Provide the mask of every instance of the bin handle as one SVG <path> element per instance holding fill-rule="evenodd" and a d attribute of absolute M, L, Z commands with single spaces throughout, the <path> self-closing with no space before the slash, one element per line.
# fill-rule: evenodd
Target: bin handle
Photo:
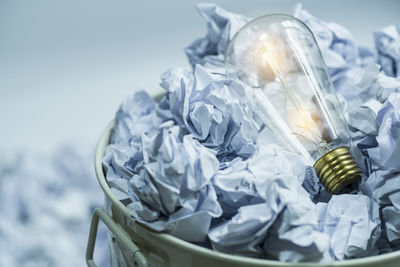
<path fill-rule="evenodd" d="M 148 263 L 147 260 L 137 246 L 120 226 L 118 226 L 110 216 L 101 208 L 96 208 L 93 213 L 86 252 L 86 262 L 89 267 L 98 267 L 94 261 L 93 256 L 97 234 L 98 224 L 100 218 L 108 228 L 117 238 L 134 256 L 135 261 L 139 267 L 148 267 Z"/>

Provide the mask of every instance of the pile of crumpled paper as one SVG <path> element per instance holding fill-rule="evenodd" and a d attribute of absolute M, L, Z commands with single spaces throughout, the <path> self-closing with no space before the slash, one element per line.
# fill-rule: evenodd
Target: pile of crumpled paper
<path fill-rule="evenodd" d="M 20 153 L 1 153 L 0 159 L 0 266 L 9 267 L 7 266 L 29 267 L 36 266 L 51 267 L 55 266 L 60 267 L 85 266 L 85 253 L 92 213 L 94 208 L 103 204 L 103 194 L 96 180 L 92 166 L 92 153 L 85 153 L 93 150 L 93 146 L 87 147 L 81 143 L 78 145 L 65 144 L 50 154 L 29 153 L 27 150 Z M 109 266 L 106 228 L 100 224 L 95 251 L 96 262 L 103 266 Z"/>
<path fill-rule="evenodd" d="M 357 194 L 330 195 L 323 189 L 311 167 L 305 165 L 300 157 L 277 146 L 265 130 L 265 126 L 251 110 L 242 86 L 226 77 L 224 65 L 225 50 L 230 39 L 250 18 L 228 12 L 213 4 L 201 4 L 197 7 L 209 26 L 206 36 L 195 41 L 185 50 L 193 69 L 174 68 L 161 75 L 161 85 L 167 93 L 158 104 L 144 91 L 135 93 L 124 101 L 116 115 L 116 125 L 103 162 L 108 182 L 113 192 L 130 210 L 133 218 L 155 230 L 165 232 L 190 242 L 200 243 L 215 250 L 233 254 L 292 262 L 307 261 L 334 261 L 382 254 L 400 248 L 400 129 L 400 78 L 396 78 L 400 73 L 400 29 L 393 26 L 374 32 L 375 48 L 358 47 L 349 31 L 337 24 L 316 19 L 298 4 L 293 15 L 307 24 L 313 32 L 321 49 L 332 81 L 336 88 L 353 137 L 352 152 L 364 172 L 363 181 Z"/>

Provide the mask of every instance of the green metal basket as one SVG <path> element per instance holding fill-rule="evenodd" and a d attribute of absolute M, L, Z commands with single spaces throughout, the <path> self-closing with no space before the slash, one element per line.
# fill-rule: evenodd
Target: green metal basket
<path fill-rule="evenodd" d="M 260 266 L 269 267 L 275 266 L 286 267 L 314 266 L 323 267 L 334 266 L 361 267 L 371 267 L 375 266 L 384 267 L 400 267 L 400 251 L 360 259 L 356 259 L 337 262 L 319 263 L 287 263 L 270 260 L 256 259 L 222 253 L 198 246 L 182 240 L 168 234 L 156 232 L 137 222 L 131 217 L 129 211 L 112 193 L 106 181 L 104 171 L 102 165 L 102 161 L 105 150 L 110 141 L 111 132 L 115 122 L 111 122 L 107 127 L 103 133 L 97 146 L 95 158 L 95 169 L 98 181 L 105 194 L 105 209 L 97 208 L 93 214 L 86 254 L 87 265 L 92 267 L 97 266 L 94 261 L 93 256 L 99 219 L 101 219 L 108 228 L 110 232 L 109 239 L 109 244 L 111 263 L 111 267 L 122 266 L 139 266 L 141 267 L 150 266 L 199 267 L 237 267 L 241 266 L 252 267 Z"/>

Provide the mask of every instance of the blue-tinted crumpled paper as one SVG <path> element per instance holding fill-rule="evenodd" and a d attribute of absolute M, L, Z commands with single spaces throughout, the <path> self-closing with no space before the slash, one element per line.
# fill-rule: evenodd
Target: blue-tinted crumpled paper
<path fill-rule="evenodd" d="M 391 169 L 400 169 L 400 93 L 391 93 L 379 111 L 377 115 L 377 122 L 379 125 L 379 131 L 376 137 L 377 144 L 378 146 L 374 148 L 368 149 L 369 158 L 379 165 L 386 168 Z"/>
<path fill-rule="evenodd" d="M 400 141 L 400 112 L 400 93 L 391 93 L 377 114 L 377 123 L 380 125 L 378 134 L 371 137 L 374 142 L 371 146 L 366 148 L 365 150 L 369 157 L 373 171 L 368 178 L 362 188 L 370 197 L 379 204 L 382 216 L 382 223 L 384 226 L 385 240 L 389 241 L 389 246 L 393 249 L 400 248 L 400 225 L 399 221 L 400 211 L 400 177 L 399 173 L 400 165 L 400 149 L 399 145 Z"/>
<path fill-rule="evenodd" d="M 367 101 L 371 99 L 375 99 L 382 103 L 384 102 L 391 93 L 400 91 L 400 82 L 399 78 L 390 77 L 381 72 L 381 68 L 378 64 L 374 63 L 370 63 L 363 69 L 364 73 L 362 75 L 360 80 L 356 84 L 355 82 L 355 86 L 359 91 L 359 99 L 362 101 Z"/>
<path fill-rule="evenodd" d="M 152 228 L 158 231 L 167 231 L 185 240 L 199 242 L 205 240 L 212 217 L 218 217 L 222 214 L 214 189 L 210 184 L 210 179 L 218 168 L 219 162 L 211 151 L 203 146 L 190 135 L 185 135 L 185 131 L 181 127 L 168 125 L 162 125 L 157 134 L 151 138 L 144 136 L 142 137 L 144 161 L 142 170 L 130 179 L 131 189 L 131 198 L 139 198 L 130 205 L 133 210 L 132 216 L 141 222 L 145 223 Z"/>
<path fill-rule="evenodd" d="M 196 40 L 184 50 L 187 56 L 189 61 L 193 67 L 198 64 L 208 67 L 212 69 L 219 68 L 223 68 L 224 65 L 225 51 L 230 40 L 233 36 L 249 19 L 241 15 L 228 12 L 214 4 L 208 3 L 197 4 L 198 10 L 202 17 L 204 17 L 207 22 L 207 26 L 208 30 L 207 34 L 204 38 L 200 38 Z"/>
<path fill-rule="evenodd" d="M 216 195 L 213 187 L 209 185 L 209 181 L 218 167 L 219 163 L 215 156 L 215 153 L 201 145 L 184 129 L 176 125 L 171 121 L 164 122 L 160 127 L 160 120 L 157 116 L 157 110 L 153 99 L 143 92 L 138 92 L 126 101 L 117 114 L 120 118 L 117 122 L 112 139 L 121 142 L 109 145 L 103 162 L 107 172 L 107 180 L 111 187 L 113 192 L 120 200 L 124 200 L 132 211 L 132 216 L 137 220 L 146 224 L 157 231 L 166 231 L 185 240 L 199 242 L 205 240 L 212 217 L 218 217 L 221 213 L 221 209 L 216 199 Z M 134 132 L 135 125 L 141 125 L 143 134 L 133 135 L 134 139 L 126 138 L 127 127 L 131 123 L 130 132 Z M 139 116 L 140 109 L 146 111 Z"/>
<path fill-rule="evenodd" d="M 400 151 L 396 146 L 398 138 L 397 106 L 398 78 L 387 76 L 378 64 L 379 57 L 394 47 L 396 43 L 376 49 L 357 46 L 350 32 L 338 24 L 325 22 L 311 15 L 299 5 L 293 14 L 303 20 L 315 34 L 348 122 L 353 141 L 350 149 L 365 174 L 358 195 L 331 196 L 323 189 L 311 167 L 303 164 L 299 158 L 271 144 L 275 143 L 273 136 L 252 111 L 241 86 L 226 77 L 223 64 L 227 44 L 237 30 L 250 19 L 225 11 L 213 4 L 199 4 L 198 9 L 207 22 L 207 35 L 191 44 L 185 51 L 193 70 L 175 68 L 163 74 L 161 85 L 166 91 L 166 95 L 158 105 L 143 94 L 137 104 L 129 103 L 126 110 L 117 115 L 117 122 L 127 119 L 131 121 L 116 128 L 114 140 L 122 140 L 119 145 L 115 141 L 110 147 L 105 158 L 108 179 L 114 190 L 132 211 L 132 216 L 156 230 L 165 231 L 187 240 L 202 241 L 207 237 L 213 249 L 234 254 L 277 259 L 290 262 L 340 260 L 379 254 L 395 250 L 399 234 L 398 212 L 400 204 L 397 167 L 395 159 Z M 142 134 L 131 129 L 140 121 Z M 200 162 L 199 157 L 207 159 L 207 171 Z M 187 188 L 188 183 L 197 186 Z M 141 107 L 148 111 L 142 114 Z"/>
<path fill-rule="evenodd" d="M 0 158 L 0 266 L 19 266 L 23 267 L 42 266 L 58 266 L 62 267 L 81 266 L 86 265 L 84 257 L 93 209 L 103 204 L 103 193 L 99 187 L 92 168 L 93 147 L 83 143 L 78 145 L 65 144 L 48 154 L 34 153 L 27 151 L 21 151 L 21 153 L 1 153 Z M 94 255 L 97 263 L 102 266 L 106 266 L 109 262 L 108 256 L 107 235 L 105 229 L 100 225 L 97 237 L 96 249 Z"/>
<path fill-rule="evenodd" d="M 250 159 L 244 160 L 237 158 L 229 163 L 225 164 L 225 168 L 217 172 L 213 177 L 212 182 L 217 192 L 219 199 L 219 203 L 223 206 L 224 217 L 229 218 L 236 214 L 238 209 L 242 206 L 264 202 L 267 200 L 273 200 L 273 196 L 281 185 L 292 188 L 296 192 L 301 189 L 301 183 L 303 182 L 305 169 L 300 157 L 295 154 L 284 151 L 278 146 L 271 144 L 266 145 L 262 145 Z"/>
<path fill-rule="evenodd" d="M 374 36 L 379 58 L 378 62 L 382 67 L 384 71 L 387 75 L 395 77 L 400 75 L 400 29 L 398 26 L 392 25 L 379 30 L 374 32 Z"/>
<path fill-rule="evenodd" d="M 103 160 L 103 165 L 106 172 L 106 176 L 112 192 L 120 200 L 129 199 L 128 193 L 129 187 L 128 182 L 132 175 L 139 172 L 143 162 L 143 153 L 141 143 L 141 138 L 142 134 L 154 134 L 159 127 L 162 121 L 157 114 L 157 106 L 154 100 L 144 91 L 139 91 L 125 99 L 118 111 L 116 115 L 116 122 L 111 139 L 111 144 L 107 148 L 105 156 Z"/>
<path fill-rule="evenodd" d="M 259 130 L 261 126 L 258 117 L 253 113 L 245 96 L 244 90 L 238 83 L 224 79 L 215 80 L 212 75 L 208 70 L 197 64 L 193 72 L 183 69 L 173 69 L 163 74 L 161 86 L 168 91 L 166 100 L 162 102 L 164 108 L 169 110 L 172 116 L 180 126 L 184 127 L 190 131 L 202 144 L 217 151 L 218 155 L 227 155 L 234 154 L 245 158 L 250 156 L 255 150 L 255 144 Z"/>
<path fill-rule="evenodd" d="M 382 228 L 384 231 L 381 242 L 390 248 L 384 248 L 388 251 L 400 248 L 400 224 L 398 219 L 400 214 L 400 201 L 399 197 L 400 193 L 400 176 L 398 171 L 390 170 L 378 170 L 373 172 L 361 186 L 361 191 L 370 197 L 377 205 L 382 218 Z"/>
<path fill-rule="evenodd" d="M 375 249 L 375 245 L 379 237 L 380 233 L 379 215 L 376 207 L 371 206 L 376 204 L 370 198 L 364 195 L 353 195 L 345 194 L 343 195 L 337 195 L 333 196 L 329 203 L 325 203 L 321 202 L 316 205 L 318 211 L 319 221 L 319 230 L 329 235 L 330 249 L 329 253 L 332 260 L 340 260 L 374 255 L 378 253 Z"/>
<path fill-rule="evenodd" d="M 328 240 L 327 236 L 315 230 L 317 225 L 317 215 L 312 202 L 308 194 L 302 186 L 305 168 L 304 164 L 297 155 L 284 151 L 279 147 L 271 144 L 267 146 L 260 146 L 255 154 L 249 159 L 245 161 L 233 161 L 231 165 L 214 176 L 213 183 L 216 189 L 219 201 L 227 218 L 234 216 L 211 230 L 209 235 L 213 248 L 217 250 L 241 255 L 276 258 L 285 261 L 305 261 L 320 260 L 328 247 Z"/>
<path fill-rule="evenodd" d="M 400 88 L 400 81 L 395 78 L 386 76 L 384 73 L 380 72 L 380 66 L 375 63 L 370 63 L 363 69 L 363 73 L 359 75 L 359 80 L 352 85 L 341 87 L 345 90 L 352 90 L 357 93 L 357 98 L 352 97 L 353 93 L 347 94 L 349 93 L 344 92 L 347 104 L 344 110 L 345 114 L 354 143 L 354 144 L 364 138 L 373 140 L 378 133 L 379 127 L 377 119 L 377 115 L 383 104 L 391 93 L 399 92 Z"/>
<path fill-rule="evenodd" d="M 139 142 L 141 135 L 153 132 L 158 129 L 159 125 L 161 124 L 161 120 L 157 114 L 157 106 L 155 101 L 144 91 L 140 91 L 125 99 L 121 105 L 116 115 L 117 123 L 113 130 L 119 133 L 112 135 L 111 144 L 128 144 L 131 146 L 136 147 Z M 136 105 L 141 108 L 132 108 L 132 105 Z"/>

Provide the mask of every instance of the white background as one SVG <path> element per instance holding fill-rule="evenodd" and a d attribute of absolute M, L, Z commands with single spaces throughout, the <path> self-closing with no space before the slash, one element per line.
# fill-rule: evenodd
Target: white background
<path fill-rule="evenodd" d="M 195 39 L 204 36 L 206 32 L 206 23 L 198 14 L 195 8 L 196 1 L 127 1 L 73 0 L 58 1 L 54 0 L 0 0 L 0 149 L 3 153 L 24 149 L 41 152 L 50 150 L 58 144 L 65 142 L 94 144 L 107 123 L 112 119 L 121 101 L 134 90 L 143 89 L 153 92 L 159 91 L 159 77 L 162 72 L 174 66 L 189 67 L 183 49 Z M 359 44 L 373 46 L 372 31 L 390 24 L 400 25 L 400 1 L 347 1 L 302 1 L 306 9 L 319 18 L 340 23 L 351 31 Z M 275 12 L 291 14 L 296 1 L 226 1 L 216 1 L 225 9 L 253 17 Z"/>

